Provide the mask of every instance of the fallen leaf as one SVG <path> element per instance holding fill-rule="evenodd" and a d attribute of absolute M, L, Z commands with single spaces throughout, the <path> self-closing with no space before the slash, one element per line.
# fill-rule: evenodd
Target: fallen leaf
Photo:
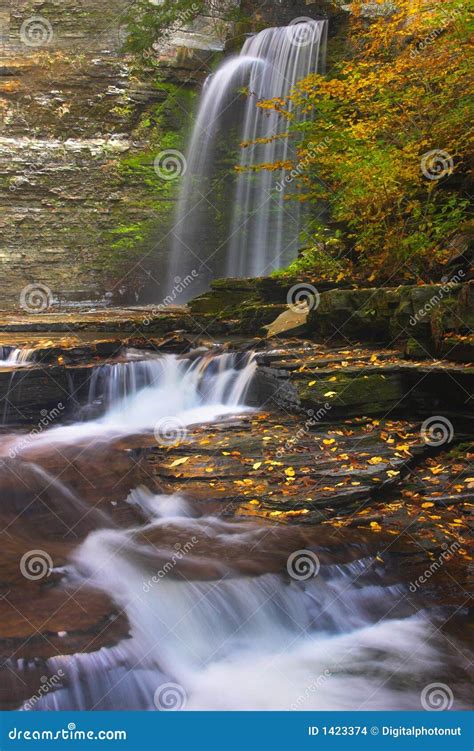
<path fill-rule="evenodd" d="M 187 462 L 190 458 L 189 456 L 187 457 L 185 457 L 174 460 L 169 467 L 169 468 L 173 468 L 183 464 Z"/>

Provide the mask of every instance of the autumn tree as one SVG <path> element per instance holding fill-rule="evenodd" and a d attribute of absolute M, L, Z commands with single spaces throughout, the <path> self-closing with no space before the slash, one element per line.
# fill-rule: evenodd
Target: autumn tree
<path fill-rule="evenodd" d="M 469 12 L 462 0 L 397 0 L 396 6 L 379 0 L 380 12 L 370 19 L 363 15 L 364 5 L 353 1 L 349 32 L 348 54 L 334 63 L 326 76 L 314 74 L 301 81 L 292 95 L 293 104 L 308 116 L 305 123 L 299 124 L 280 101 L 259 103 L 262 108 L 274 107 L 288 118 L 293 135 L 299 134 L 296 162 L 283 166 L 293 170 L 300 187 L 299 199 L 315 206 L 324 201 L 328 207 L 330 233 L 317 222 L 313 227 L 317 236 L 338 234 L 348 255 L 352 256 L 362 278 L 380 281 L 395 281 L 438 278 L 446 264 L 463 244 L 467 230 L 467 155 L 471 137 L 468 83 L 471 64 L 469 52 Z M 283 165 L 263 165 L 271 170 Z"/>

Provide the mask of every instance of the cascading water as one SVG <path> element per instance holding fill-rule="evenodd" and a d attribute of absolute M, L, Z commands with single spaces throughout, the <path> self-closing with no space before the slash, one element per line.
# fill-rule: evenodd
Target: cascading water
<path fill-rule="evenodd" d="M 324 69 L 327 28 L 327 21 L 308 21 L 287 27 L 267 29 L 245 41 L 240 56 L 226 61 L 205 84 L 187 156 L 187 171 L 184 177 L 173 235 L 173 248 L 167 293 L 171 291 L 175 277 L 183 278 L 194 272 L 194 281 L 187 289 L 188 298 L 206 288 L 211 279 L 221 276 L 257 276 L 287 265 L 297 254 L 301 224 L 299 202 L 288 200 L 287 172 L 284 166 L 279 171 L 253 170 L 257 165 L 265 163 L 287 163 L 295 154 L 294 138 L 282 137 L 288 129 L 287 121 L 276 112 L 263 110 L 257 106 L 258 102 L 275 98 L 286 99 L 297 82 L 309 74 Z M 290 111 L 301 120 L 290 103 Z M 241 143 L 251 144 L 241 150 Z M 231 169 L 238 164 L 238 174 Z"/>
<path fill-rule="evenodd" d="M 18 348 L 3 346 L 0 349 L 0 367 L 13 367 L 11 366 L 19 367 L 32 364 L 34 350 L 26 348 Z"/>
<path fill-rule="evenodd" d="M 55 426 L 35 437 L 34 444 L 45 443 L 67 443 L 82 440 L 104 439 L 136 432 L 163 431 L 165 440 L 167 430 L 185 431 L 187 425 L 212 421 L 219 417 L 246 410 L 245 398 L 256 369 L 256 363 L 253 353 L 229 353 L 199 357 L 194 359 L 182 358 L 172 355 L 154 356 L 147 359 L 133 359 L 137 353 L 131 353 L 132 359 L 126 362 L 100 366 L 94 369 L 90 382 L 85 415 L 96 410 L 100 416 L 70 425 Z M 22 445 L 23 438 L 18 438 L 14 443 L 7 446 L 10 451 L 16 451 L 15 445 Z"/>
<path fill-rule="evenodd" d="M 245 395 L 255 373 L 254 355 L 230 353 L 185 359 L 170 355 L 107 365 L 96 370 L 88 398 L 105 412 L 94 420 L 49 429 L 31 439 L 25 452 L 15 451 L 15 473 L 28 477 L 32 500 L 21 494 L 14 503 L 37 504 L 36 477 L 49 488 L 46 507 L 59 523 L 65 521 L 72 535 L 82 529 L 81 541 L 71 549 L 67 564 L 53 570 L 61 578 L 67 600 L 78 592 L 103 593 L 126 618 L 127 631 L 98 650 L 93 635 L 82 652 L 49 657 L 40 670 L 56 679 L 50 691 L 37 693 L 23 707 L 30 710 L 167 709 L 218 710 L 412 709 L 419 700 L 419 687 L 439 678 L 448 667 L 455 674 L 458 666 L 437 624 L 436 617 L 409 599 L 406 586 L 387 579 L 376 558 L 362 546 L 354 552 L 350 545 L 336 545 L 330 553 L 321 542 L 322 526 L 272 524 L 231 520 L 204 510 L 201 501 L 157 494 L 140 485 L 120 499 L 138 522 L 125 525 L 108 511 L 97 510 L 40 465 L 41 459 L 49 466 L 57 449 L 62 471 L 71 446 L 78 446 L 78 458 L 99 435 L 105 446 L 94 446 L 95 467 L 107 458 L 107 447 L 118 434 L 124 448 L 124 436 L 155 431 L 157 422 L 171 416 L 183 425 L 214 421 L 224 414 L 245 411 Z M 308 577 L 288 565 L 295 551 L 308 555 L 308 544 L 321 558 L 317 576 Z M 37 667 L 13 658 L 9 667 L 27 677 Z M 101 500 L 100 472 L 92 487 Z M 455 709 L 464 703 L 456 697 Z"/>
<path fill-rule="evenodd" d="M 130 500 L 148 512 L 149 522 L 143 527 L 125 531 L 108 529 L 91 533 L 75 553 L 65 576 L 70 587 L 90 585 L 112 596 L 118 607 L 126 612 L 130 625 L 130 637 L 117 646 L 94 653 L 50 659 L 48 669 L 51 674 L 64 673 L 63 685 L 36 703 L 35 710 L 135 709 L 256 710 L 412 709 L 419 698 L 415 685 L 409 686 L 414 672 L 428 680 L 440 668 L 440 636 L 424 613 L 414 613 L 403 604 L 403 589 L 397 585 L 386 585 L 374 572 L 372 558 L 364 558 L 356 562 L 322 567 L 318 577 L 297 583 L 286 574 L 265 572 L 249 578 L 236 562 L 246 558 L 252 550 L 264 548 L 268 529 L 247 523 L 226 522 L 211 516 L 197 517 L 182 498 L 157 497 L 138 489 Z M 279 544 L 283 553 L 288 542 L 282 530 Z M 266 550 L 267 559 L 278 558 L 279 551 Z M 433 639 L 426 638 L 432 628 Z"/>

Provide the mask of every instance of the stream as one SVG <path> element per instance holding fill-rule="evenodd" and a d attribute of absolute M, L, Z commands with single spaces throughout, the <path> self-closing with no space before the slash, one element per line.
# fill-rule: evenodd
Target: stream
<path fill-rule="evenodd" d="M 98 649 L 92 640 L 86 649 L 47 658 L 41 669 L 45 676 L 59 676 L 50 689 L 23 702 L 23 709 L 45 710 L 140 709 L 236 710 L 255 709 L 276 710 L 419 709 L 422 688 L 440 681 L 459 686 L 453 708 L 464 708 L 458 638 L 441 628 L 443 608 L 429 608 L 421 598 L 408 597 L 408 585 L 377 562 L 377 552 L 361 543 L 328 545 L 321 527 L 283 524 L 253 519 L 233 519 L 186 493 L 186 483 L 171 496 L 147 487 L 146 477 L 122 499 L 136 515 L 136 523 L 118 521 L 49 467 L 49 457 L 58 452 L 70 464 L 86 452 L 95 454 L 95 466 L 107 467 L 110 448 L 127 445 L 131 437 L 139 435 L 162 446 L 177 447 L 194 425 L 209 424 L 231 432 L 234 419 L 259 412 L 246 402 L 256 372 L 254 354 L 242 353 L 187 357 L 149 355 L 140 359 L 132 349 L 125 361 L 93 368 L 87 401 L 70 424 L 53 425 L 26 442 L 23 434 L 5 429 L 0 446 L 1 457 L 15 457 L 17 477 L 34 477 L 49 490 L 48 508 L 74 531 L 87 519 L 87 529 L 77 542 L 70 538 L 64 565 L 53 566 L 54 585 L 72 598 L 95 591 L 112 600 L 116 618 L 125 618 L 127 634 Z M 99 473 L 92 469 L 90 479 L 97 497 L 108 493 Z M 18 660 L 23 676 L 39 668 L 37 663 Z M 26 535 L 30 523 L 27 508 L 17 508 L 23 515 Z"/>

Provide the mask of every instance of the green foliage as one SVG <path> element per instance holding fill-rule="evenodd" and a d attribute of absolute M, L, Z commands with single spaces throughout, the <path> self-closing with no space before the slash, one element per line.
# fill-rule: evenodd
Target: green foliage
<path fill-rule="evenodd" d="M 330 280 L 340 280 L 351 276 L 352 269 L 351 264 L 344 256 L 344 245 L 338 232 L 332 234 L 328 229 L 318 225 L 311 233 L 315 243 L 309 247 L 303 248 L 299 256 L 286 268 L 273 272 L 272 276 L 279 277 L 296 277 L 301 276 L 307 278 L 314 276 L 319 279 Z"/>
<path fill-rule="evenodd" d="M 331 224 L 342 229 L 347 251 L 356 262 L 360 276 L 369 280 L 388 281 L 439 278 L 453 253 L 454 239 L 465 232 L 469 192 L 467 154 L 470 140 L 470 106 L 467 83 L 472 62 L 469 53 L 470 18 L 467 7 L 459 0 L 398 0 L 390 15 L 369 21 L 358 14 L 362 6 L 354 1 L 346 56 L 334 64 L 328 76 L 312 75 L 300 82 L 292 97 L 293 103 L 309 116 L 304 126 L 293 125 L 301 137 L 297 160 L 287 168 L 298 167 L 301 200 L 318 207 L 325 203 Z M 281 110 L 281 104 L 269 102 L 259 106 Z M 285 113 L 291 123 L 294 119 L 291 114 Z"/>
<path fill-rule="evenodd" d="M 125 19 L 128 29 L 128 36 L 125 48 L 132 52 L 141 53 L 150 50 L 155 42 L 168 36 L 174 28 L 184 26 L 192 22 L 204 9 L 206 4 L 204 0 L 165 0 L 160 4 L 151 3 L 150 0 L 136 0 L 129 9 Z"/>
<path fill-rule="evenodd" d="M 135 207 L 131 201 L 128 214 L 133 214 L 134 207 L 140 214 L 146 206 L 153 215 L 152 219 L 136 222 L 120 223 L 110 234 L 111 249 L 116 253 L 141 254 L 144 248 L 154 241 L 153 237 L 157 227 L 160 227 L 162 236 L 166 236 L 172 221 L 175 204 L 179 188 L 179 180 L 164 180 L 155 168 L 155 159 L 162 152 L 169 150 L 182 151 L 185 139 L 185 121 L 184 112 L 191 109 L 194 93 L 170 83 L 159 83 L 164 95 L 164 101 L 144 114 L 135 131 L 135 137 L 147 140 L 148 146 L 145 150 L 122 156 L 117 168 L 118 175 L 129 188 L 137 187 L 137 203 Z M 180 118 L 176 117 L 176 112 L 180 113 Z"/>

